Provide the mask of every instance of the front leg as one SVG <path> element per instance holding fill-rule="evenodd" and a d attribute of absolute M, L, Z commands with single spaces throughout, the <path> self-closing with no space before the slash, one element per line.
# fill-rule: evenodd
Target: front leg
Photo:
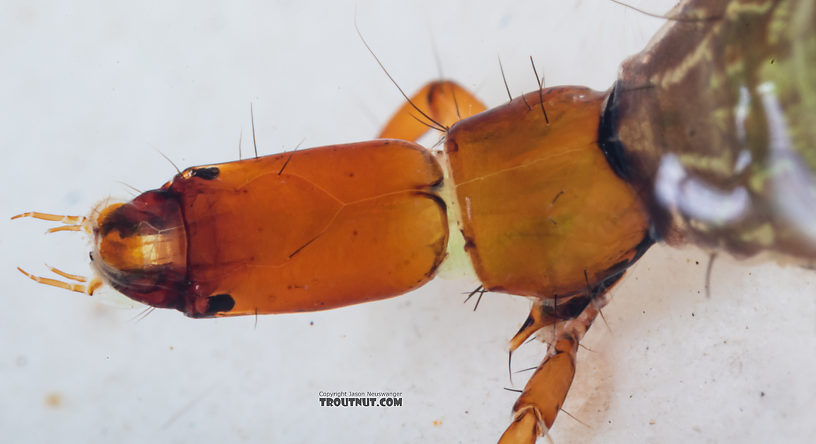
<path fill-rule="evenodd" d="M 602 293 L 594 296 L 579 315 L 572 319 L 558 323 L 556 337 L 549 347 L 547 355 L 530 379 L 513 407 L 513 421 L 499 440 L 499 444 L 512 444 L 535 443 L 538 436 L 546 436 L 559 412 L 571 385 L 575 372 L 576 353 L 580 341 L 609 299 L 609 291 L 606 287 Z M 520 336 L 528 337 L 534 332 L 523 328 L 511 341 L 511 349 L 515 349 L 524 340 Z M 534 324 L 551 325 L 538 319 Z M 533 308 L 534 313 L 541 306 L 537 303 Z"/>
<path fill-rule="evenodd" d="M 378 136 L 378 138 L 390 138 L 415 141 L 433 127 L 444 132 L 455 122 L 485 110 L 485 105 L 471 93 L 455 82 L 446 80 L 436 80 L 428 83 L 424 86 L 405 103 L 391 118 Z"/>

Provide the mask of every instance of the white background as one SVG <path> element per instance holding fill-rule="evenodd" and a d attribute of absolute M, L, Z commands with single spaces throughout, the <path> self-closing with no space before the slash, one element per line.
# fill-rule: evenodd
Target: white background
<path fill-rule="evenodd" d="M 507 100 L 495 58 L 501 56 L 513 94 L 536 89 L 527 56 L 533 55 L 550 84 L 584 84 L 601 90 L 611 85 L 620 60 L 642 48 L 661 22 L 605 1 L 393 1 L 211 2 L 77 2 L 5 1 L 0 8 L 0 148 L 3 152 L 1 217 L 31 210 L 83 215 L 104 196 L 130 197 L 125 183 L 140 189 L 158 187 L 175 173 L 158 149 L 181 167 L 236 159 L 239 134 L 243 131 L 245 154 L 249 146 L 249 103 L 253 104 L 260 153 L 369 139 L 402 100 L 355 35 L 354 15 L 372 47 L 405 90 L 414 90 L 443 70 L 493 105 Z M 528 301 L 501 294 L 487 294 L 475 314 L 460 295 L 475 283 L 442 279 L 401 298 L 321 313 L 231 319 L 193 320 L 163 309 L 135 322 L 141 310 L 101 304 L 100 299 L 33 284 L 14 269 L 18 266 L 45 275 L 45 262 L 75 273 L 87 274 L 87 244 L 75 233 L 41 234 L 50 225 L 30 220 L 4 223 L 0 240 L 0 281 L 4 287 L 0 315 L 0 428 L 5 442 L 149 442 L 491 442 L 505 429 L 516 394 L 508 391 L 505 344 L 528 314 Z M 557 442 L 802 442 L 816 435 L 813 413 L 816 406 L 816 276 L 811 272 L 773 266 L 749 268 L 725 260 L 715 263 L 710 300 L 703 293 L 705 253 L 656 247 L 631 271 L 605 312 L 611 331 L 600 322 L 590 332 L 579 355 L 578 374 L 564 408 L 589 426 L 560 415 L 552 434 Z M 318 407 L 318 390 L 403 391 L 403 407 L 390 409 Z M 543 349 L 530 345 L 513 360 L 516 370 L 537 364 Z M 634 2 L 659 13 L 670 8 L 672 1 Z"/>

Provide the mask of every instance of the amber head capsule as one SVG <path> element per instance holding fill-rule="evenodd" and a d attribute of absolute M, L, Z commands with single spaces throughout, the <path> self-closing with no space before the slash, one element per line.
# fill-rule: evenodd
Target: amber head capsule
<path fill-rule="evenodd" d="M 445 205 L 432 191 L 442 180 L 442 170 L 432 155 L 417 145 L 400 141 L 382 140 L 343 146 L 331 146 L 259 158 L 187 169 L 160 189 L 144 193 L 128 203 L 107 206 L 91 219 L 94 239 L 93 264 L 101 278 L 128 297 L 155 307 L 175 308 L 192 317 L 321 310 L 399 295 L 420 286 L 431 278 L 446 253 L 448 227 Z"/>

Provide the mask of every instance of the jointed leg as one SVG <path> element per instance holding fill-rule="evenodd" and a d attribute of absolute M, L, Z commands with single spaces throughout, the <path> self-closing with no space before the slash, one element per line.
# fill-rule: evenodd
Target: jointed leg
<path fill-rule="evenodd" d="M 415 141 L 433 127 L 443 131 L 459 120 L 478 113 L 486 109 L 484 104 L 468 91 L 453 81 L 444 81 L 440 80 L 428 83 L 410 98 L 410 103 L 405 103 L 392 117 L 377 138 L 393 138 L 411 141 Z"/>
<path fill-rule="evenodd" d="M 559 412 L 572 382 L 575 372 L 575 360 L 579 342 L 607 302 L 609 291 L 595 296 L 579 315 L 572 319 L 558 324 L 556 338 L 550 346 L 546 357 L 528 382 L 513 409 L 513 421 L 499 440 L 499 444 L 535 443 L 537 437 L 546 435 Z M 511 341 L 511 348 L 515 349 L 522 340 L 520 335 L 526 337 L 534 332 L 524 328 Z M 534 319 L 533 324 L 542 325 L 542 319 Z"/>

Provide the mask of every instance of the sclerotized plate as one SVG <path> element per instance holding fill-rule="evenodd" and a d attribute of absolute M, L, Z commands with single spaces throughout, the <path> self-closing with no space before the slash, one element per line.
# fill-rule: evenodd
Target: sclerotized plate
<path fill-rule="evenodd" d="M 491 2 L 409 5 L 375 2 L 336 2 L 215 11 L 190 4 L 121 11 L 93 2 L 74 3 L 68 10 L 28 3 L 12 4 L 3 19 L 6 86 L 3 90 L 4 156 L 2 214 L 9 216 L 25 210 L 84 211 L 107 194 L 128 196 L 119 179 L 140 189 L 161 185 L 174 171 L 152 149 L 157 148 L 181 166 L 235 159 L 239 131 L 243 128 L 245 153 L 249 131 L 248 102 L 254 103 L 260 151 L 272 152 L 298 145 L 311 146 L 369 138 L 401 100 L 355 38 L 353 24 L 355 4 L 361 29 L 405 89 L 414 89 L 437 72 L 429 35 L 433 34 L 445 74 L 462 81 L 492 105 L 506 100 L 494 57 L 501 55 L 514 93 L 536 88 L 526 58 L 532 53 L 552 84 L 585 84 L 600 90 L 611 84 L 622 58 L 640 49 L 661 23 L 600 0 L 571 4 L 559 1 L 504 4 Z M 84 273 L 87 245 L 62 233 L 43 240 L 41 224 L 6 224 L 0 257 L 5 309 L 0 312 L 0 393 L 0 427 L 13 441 L 44 442 L 68 438 L 90 442 L 143 442 L 146 438 L 180 442 L 369 441 L 377 438 L 400 442 L 494 441 L 505 427 L 516 395 L 507 391 L 504 345 L 529 311 L 525 300 L 502 295 L 487 295 L 474 315 L 457 294 L 476 285 L 443 280 L 403 298 L 318 314 L 259 318 L 231 319 L 193 321 L 172 312 L 155 312 L 139 323 L 130 321 L 140 310 L 110 309 L 84 297 L 33 285 L 13 269 L 18 265 L 41 272 L 43 261 L 76 273 Z M 654 249 L 634 268 L 605 312 L 612 334 L 600 323 L 590 331 L 586 344 L 598 353 L 579 352 L 578 375 L 565 408 L 593 428 L 588 429 L 563 415 L 555 424 L 556 442 L 616 441 L 661 442 L 760 440 L 801 441 L 813 435 L 815 315 L 813 274 L 790 269 L 733 267 L 719 261 L 714 268 L 711 300 L 703 296 L 704 254 Z M 317 405 L 318 390 L 404 390 L 405 407 L 389 410 L 328 410 Z M 538 364 L 540 349 L 514 359 L 516 369 Z M 667 10 L 672 2 L 648 2 L 649 9 Z"/>

